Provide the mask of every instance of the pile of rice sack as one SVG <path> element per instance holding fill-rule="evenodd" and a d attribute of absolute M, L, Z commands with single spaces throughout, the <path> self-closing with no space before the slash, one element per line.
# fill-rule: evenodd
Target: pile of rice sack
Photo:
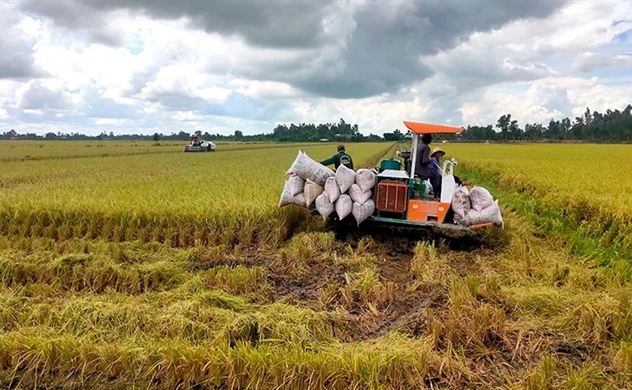
<path fill-rule="evenodd" d="M 351 214 L 355 219 L 358 225 L 367 219 L 374 211 L 375 205 L 372 199 L 372 189 L 375 184 L 376 173 L 372 170 L 366 169 L 360 169 L 356 172 L 341 164 L 335 172 L 312 159 L 300 150 L 298 156 L 286 174 L 290 175 L 285 184 L 279 203 L 280 207 L 290 204 L 308 208 L 314 203 L 317 211 L 325 219 L 336 213 L 339 219 L 343 219 Z"/>
<path fill-rule="evenodd" d="M 454 219 L 455 223 L 465 226 L 474 225 L 487 222 L 492 222 L 497 226 L 504 228 L 504 224 L 498 204 L 498 200 L 494 200 L 492 196 L 488 190 L 482 187 L 474 187 L 470 190 L 464 186 L 458 186 L 455 190 L 452 201 L 452 208 L 454 212 Z"/>

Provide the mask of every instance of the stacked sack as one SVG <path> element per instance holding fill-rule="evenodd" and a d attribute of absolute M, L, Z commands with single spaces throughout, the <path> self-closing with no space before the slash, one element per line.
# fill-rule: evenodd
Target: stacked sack
<path fill-rule="evenodd" d="M 487 222 L 491 222 L 495 225 L 504 228 L 504 224 L 498 204 L 498 201 L 494 199 L 487 189 L 480 187 L 475 187 L 468 191 L 467 187 L 463 186 L 458 186 L 455 190 L 452 201 L 452 208 L 454 212 L 454 221 L 458 224 L 466 226 L 474 225 Z"/>
<path fill-rule="evenodd" d="M 359 169 L 354 175 L 354 182 L 348 187 L 347 192 L 350 200 L 347 204 L 352 202 L 351 213 L 354 217 L 358 225 L 367 219 L 375 211 L 375 204 L 372 198 L 372 189 L 375 184 L 376 173 L 372 170 L 366 169 Z M 336 180 L 341 183 L 343 179 L 339 181 L 338 177 L 348 176 L 350 179 L 350 174 L 354 171 L 342 165 L 336 170 Z M 341 220 L 350 213 L 345 214 L 337 213 Z M 350 181 L 345 179 L 343 183 L 348 184 Z M 347 211 L 347 208 L 340 211 Z"/>
<path fill-rule="evenodd" d="M 315 208 L 325 220 L 335 212 L 340 221 L 350 215 L 353 215 L 358 225 L 367 219 L 374 211 L 375 205 L 372 199 L 372 189 L 375 184 L 376 173 L 368 169 L 360 169 L 356 172 L 341 164 L 335 172 L 310 158 L 304 152 L 300 152 L 287 174 L 291 175 L 285 184 L 279 206 L 284 206 L 288 204 L 293 204 L 303 207 L 308 207 L 315 202 Z"/>
<path fill-rule="evenodd" d="M 323 191 L 323 187 L 329 177 L 334 177 L 334 172 L 308 156 L 303 151 L 299 151 L 298 155 L 294 162 L 286 173 L 289 177 L 286 181 L 280 200 L 279 205 L 281 207 L 289 204 L 293 204 L 302 207 L 308 207 Z"/>

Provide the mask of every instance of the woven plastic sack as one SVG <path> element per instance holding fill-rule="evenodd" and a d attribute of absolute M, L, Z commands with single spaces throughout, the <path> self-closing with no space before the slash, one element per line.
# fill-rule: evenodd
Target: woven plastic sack
<path fill-rule="evenodd" d="M 375 179 L 376 175 L 372 170 L 366 169 L 359 169 L 356 173 L 355 178 L 355 182 L 360 188 L 364 192 L 369 191 L 375 184 Z"/>
<path fill-rule="evenodd" d="M 337 215 L 340 220 L 342 220 L 346 217 L 352 213 L 353 205 L 353 201 L 350 196 L 346 194 L 340 195 L 335 204 L 335 210 Z"/>
<path fill-rule="evenodd" d="M 304 193 L 305 200 L 308 206 L 312 204 L 319 195 L 323 193 L 324 189 L 323 186 L 316 183 L 308 179 L 305 184 L 304 190 L 303 195 Z"/>
<path fill-rule="evenodd" d="M 367 202 L 362 204 L 355 201 L 353 205 L 352 213 L 357 222 L 358 226 L 368 218 L 371 216 L 375 209 L 375 205 L 372 199 L 367 201 Z"/>
<path fill-rule="evenodd" d="M 295 174 L 292 174 L 288 180 L 288 186 L 290 193 L 294 196 L 304 191 L 305 181 L 305 180 Z"/>
<path fill-rule="evenodd" d="M 454 221 L 459 224 L 464 224 L 466 216 L 471 207 L 469 193 L 467 187 L 463 186 L 458 186 L 455 190 L 454 194 L 452 199 L 451 206 L 454 212 Z"/>
<path fill-rule="evenodd" d="M 306 180 L 310 180 L 322 186 L 325 184 L 327 178 L 334 175 L 334 172 L 329 168 L 312 159 L 303 152 L 299 151 L 298 155 L 294 162 L 286 173 L 287 174 L 295 174 Z"/>
<path fill-rule="evenodd" d="M 470 209 L 467 213 L 465 220 L 466 225 L 474 225 L 487 222 L 492 222 L 496 226 L 504 228 L 504 223 L 501 214 L 499 206 L 497 200 L 491 204 L 491 205 L 480 211 L 474 209 Z"/>
<path fill-rule="evenodd" d="M 470 190 L 470 197 L 472 209 L 477 210 L 475 211 L 480 211 L 492 205 L 494 201 L 492 196 L 488 190 L 482 187 L 475 187 Z"/>
<path fill-rule="evenodd" d="M 326 181 L 324 188 L 324 192 L 328 195 L 330 202 L 333 203 L 337 200 L 340 195 L 340 190 L 336 181 L 336 177 L 329 177 Z"/>
<path fill-rule="evenodd" d="M 316 198 L 315 203 L 316 209 L 325 221 L 335 210 L 335 205 L 331 202 L 327 193 L 324 192 Z"/>
<path fill-rule="evenodd" d="M 303 193 L 298 194 L 296 195 L 292 195 L 288 185 L 288 181 L 286 181 L 283 191 L 281 195 L 279 203 L 279 208 L 287 205 L 292 204 L 302 207 L 306 207 L 308 206 L 305 200 Z"/>
<path fill-rule="evenodd" d="M 349 188 L 348 193 L 353 201 L 356 202 L 363 204 L 364 203 L 368 200 L 371 199 L 372 194 L 370 190 L 365 192 L 361 190 L 358 184 L 354 184 Z"/>
<path fill-rule="evenodd" d="M 355 181 L 355 172 L 351 169 L 341 164 L 337 169 L 335 173 L 335 178 L 340 190 L 341 194 L 346 192 L 351 186 Z"/>

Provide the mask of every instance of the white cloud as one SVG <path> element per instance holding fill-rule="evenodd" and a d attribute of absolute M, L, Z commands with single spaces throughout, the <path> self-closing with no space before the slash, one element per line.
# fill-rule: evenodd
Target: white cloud
<path fill-rule="evenodd" d="M 267 99 L 284 98 L 297 97 L 305 94 L 288 84 L 280 82 L 263 80 L 265 81 L 252 80 L 236 79 L 231 82 L 232 85 L 236 86 L 236 92 L 246 96 L 258 99 Z"/>
<path fill-rule="evenodd" d="M 575 57 L 572 67 L 575 70 L 583 72 L 590 72 L 600 68 L 619 67 L 623 69 L 628 69 L 632 68 L 632 55 L 623 55 L 594 53 L 590 52 L 585 52 Z"/>
<path fill-rule="evenodd" d="M 102 130 L 91 126 L 109 126 L 114 132 L 169 132 L 176 128 L 188 131 L 200 128 L 214 132 L 233 133 L 237 128 L 247 133 L 270 132 L 278 122 L 336 122 L 341 118 L 359 125 L 362 133 L 382 133 L 401 126 L 404 119 L 457 124 L 494 124 L 499 116 L 508 112 L 522 124 L 582 114 L 587 106 L 594 110 L 621 109 L 631 102 L 632 86 L 630 40 L 632 36 L 632 2 L 572 2 L 558 9 L 547 2 L 539 4 L 547 9 L 539 13 L 531 3 L 527 19 L 514 9 L 504 20 L 494 19 L 494 11 L 503 4 L 481 2 L 474 12 L 491 20 L 478 26 L 468 19 L 459 24 L 446 18 L 468 4 L 401 1 L 394 5 L 377 2 L 342 2 L 314 3 L 319 12 L 308 15 L 294 14 L 285 34 L 296 31 L 296 37 L 284 37 L 276 28 L 277 15 L 239 16 L 238 23 L 220 23 L 215 14 L 203 12 L 198 19 L 189 10 L 177 19 L 156 10 L 117 9 L 113 3 L 102 9 L 87 3 L 69 13 L 77 2 L 67 1 L 63 12 L 49 5 L 40 18 L 6 3 L 0 3 L 0 21 L 9 26 L 0 38 L 2 52 L 20 53 L 7 65 L 0 60 L 0 125 L 24 132 L 43 132 L 65 128 L 95 134 Z M 260 23 L 272 30 L 258 31 L 244 21 Z M 306 35 L 306 26 L 317 26 L 313 36 Z M 186 7 L 213 7 L 192 1 Z M 215 29 L 207 21 L 214 20 L 223 27 Z M 85 12 L 94 16 L 83 20 L 77 18 Z M 267 10 L 265 3 L 257 3 L 257 9 Z M 41 3 L 21 0 L 37 8 Z M 105 27 L 91 26 L 99 19 Z M 160 3 L 156 8 L 173 6 Z"/>
<path fill-rule="evenodd" d="M 192 111 L 176 111 L 171 117 L 173 120 L 178 121 L 195 121 L 195 122 L 199 121 L 203 119 L 203 117 L 199 115 Z"/>

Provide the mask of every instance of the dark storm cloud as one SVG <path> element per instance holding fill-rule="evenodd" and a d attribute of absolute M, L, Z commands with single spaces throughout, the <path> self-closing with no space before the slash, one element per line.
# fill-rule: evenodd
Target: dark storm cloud
<path fill-rule="evenodd" d="M 535 1 L 476 1 L 400 2 L 377 2 L 359 11 L 355 16 L 357 26 L 344 54 L 345 71 L 332 79 L 313 78 L 304 80 L 296 84 L 306 89 L 326 96 L 337 97 L 363 97 L 385 92 L 392 92 L 403 86 L 427 78 L 433 72 L 419 61 L 419 56 L 434 54 L 444 50 L 450 49 L 476 31 L 486 31 L 501 27 L 513 19 L 546 17 L 562 5 L 564 1 Z M 469 59 L 463 58 L 460 62 L 465 65 Z"/>
<path fill-rule="evenodd" d="M 228 0 L 210 1 L 188 0 L 181 1 L 129 0 L 114 1 L 106 0 L 60 0 L 54 1 L 24 0 L 19 3 L 22 9 L 49 17 L 60 26 L 71 28 L 85 28 L 96 32 L 106 20 L 101 12 L 125 9 L 135 12 L 141 12 L 158 19 L 175 19 L 187 17 L 196 25 L 208 31 L 215 32 L 225 35 L 235 34 L 243 37 L 249 42 L 256 45 L 280 47 L 298 47 L 313 46 L 317 44 L 323 16 L 323 11 L 328 1 L 287 0 L 283 1 L 255 0 Z"/>
<path fill-rule="evenodd" d="M 85 31 L 91 42 L 98 43 L 110 46 L 117 46 L 121 44 L 122 40 L 121 34 L 111 27 L 106 14 L 93 7 L 93 1 L 56 0 L 52 1 L 32 0 L 34 1 L 23 1 L 18 4 L 20 8 L 25 11 L 48 17 L 54 21 L 59 27 L 63 29 Z"/>
<path fill-rule="evenodd" d="M 337 53 L 308 72 L 280 72 L 274 64 L 246 72 L 245 76 L 285 82 L 320 96 L 347 98 L 359 98 L 395 91 L 403 86 L 425 79 L 434 73 L 418 58 L 452 48 L 469 37 L 474 32 L 499 28 L 513 20 L 546 17 L 563 5 L 563 0 L 418 1 L 382 1 L 356 2 L 268 0 L 217 1 L 200 1 L 196 0 L 168 1 L 139 0 L 135 1 L 77 0 L 46 1 L 24 0 L 19 4 L 24 9 L 47 16 L 59 25 L 69 28 L 91 28 L 92 35 L 96 36 L 105 11 L 123 9 L 146 14 L 154 18 L 169 19 L 188 17 L 194 25 L 219 34 L 240 36 L 252 45 L 263 47 L 312 49 L 311 53 L 289 65 L 297 69 L 309 68 L 326 51 Z M 287 67 L 288 63 L 278 64 Z"/>

